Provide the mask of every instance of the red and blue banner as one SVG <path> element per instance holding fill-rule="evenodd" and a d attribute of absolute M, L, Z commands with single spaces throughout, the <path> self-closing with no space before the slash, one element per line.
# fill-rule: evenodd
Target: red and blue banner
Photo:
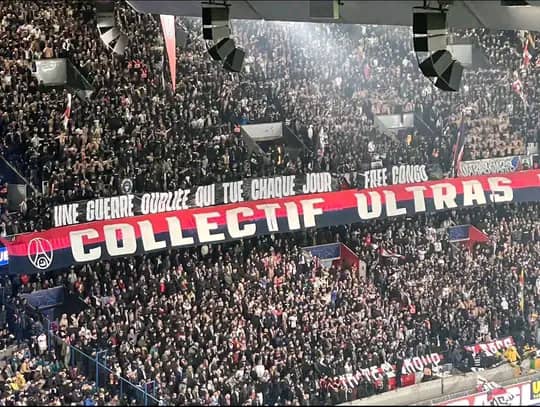
<path fill-rule="evenodd" d="M 325 244 L 314 246 L 305 247 L 302 249 L 310 255 L 319 259 L 323 265 L 328 267 L 331 265 L 338 267 L 342 266 L 349 267 L 355 267 L 357 270 L 359 266 L 359 259 L 353 251 L 343 243 L 332 243 L 330 244 Z"/>
<path fill-rule="evenodd" d="M 246 202 L 202 208 L 195 208 L 59 227 L 44 231 L 18 235 L 10 240 L 2 239 L 9 252 L 9 273 L 31 273 L 55 270 L 106 259 L 149 253 L 204 244 L 219 243 L 273 233 L 283 233 L 312 228 L 320 228 L 399 216 L 413 216 L 417 214 L 493 204 L 540 201 L 540 169 L 509 174 L 451 179 L 413 184 L 402 184 L 362 190 L 349 190 Z"/>
<path fill-rule="evenodd" d="M 458 226 L 448 227 L 448 234 L 449 242 L 453 243 L 456 242 L 460 242 L 464 244 L 471 250 L 476 243 L 485 243 L 489 242 L 489 237 L 483 232 L 474 226 L 472 225 L 456 225 Z"/>

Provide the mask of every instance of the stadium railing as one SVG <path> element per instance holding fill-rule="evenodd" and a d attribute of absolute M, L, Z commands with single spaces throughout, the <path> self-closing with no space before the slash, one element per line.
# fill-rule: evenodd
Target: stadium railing
<path fill-rule="evenodd" d="M 57 323 L 49 320 L 40 312 L 28 304 L 15 305 L 9 301 L 6 306 L 8 327 L 19 342 L 29 342 L 35 339 L 43 329 L 47 335 L 47 342 L 49 351 L 54 351 L 59 361 L 68 369 L 76 368 L 87 380 L 95 382 L 94 391 L 97 392 L 103 389 L 114 395 L 118 395 L 120 400 L 126 401 L 130 404 L 135 401 L 137 405 L 153 406 L 164 405 L 164 403 L 156 397 L 156 385 L 154 381 L 149 381 L 143 384 L 136 384 L 119 375 L 107 366 L 107 349 L 94 349 L 91 356 L 69 343 L 56 334 Z M 108 380 L 114 376 L 116 380 L 112 381 Z"/>
<path fill-rule="evenodd" d="M 95 382 L 95 391 L 97 392 L 103 389 L 113 395 L 129 403 L 136 402 L 136 405 L 153 406 L 164 405 L 156 396 L 156 386 L 154 381 L 149 381 L 143 384 L 136 384 L 120 376 L 107 366 L 107 355 L 108 349 L 96 349 L 89 355 L 76 347 L 67 343 L 53 331 L 56 324 L 46 319 L 49 350 L 54 350 L 58 358 L 67 369 L 74 368 L 90 381 Z M 112 376 L 117 380 L 111 381 Z"/>

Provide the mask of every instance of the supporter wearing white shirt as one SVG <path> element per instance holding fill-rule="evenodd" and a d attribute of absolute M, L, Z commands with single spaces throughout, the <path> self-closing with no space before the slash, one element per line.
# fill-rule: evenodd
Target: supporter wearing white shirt
<path fill-rule="evenodd" d="M 289 318 L 289 325 L 292 329 L 296 329 L 297 325 L 297 316 L 295 315 L 290 315 Z"/>
<path fill-rule="evenodd" d="M 47 337 L 44 332 L 37 337 L 37 341 L 38 347 L 40 354 L 43 354 L 47 349 Z"/>
<path fill-rule="evenodd" d="M 254 369 L 258 379 L 260 380 L 263 378 L 265 371 L 265 367 L 261 364 L 260 360 L 259 362 L 255 367 Z"/>
<path fill-rule="evenodd" d="M 508 311 L 509 305 L 506 299 L 506 298 L 503 297 L 501 302 L 501 306 L 504 311 Z"/>

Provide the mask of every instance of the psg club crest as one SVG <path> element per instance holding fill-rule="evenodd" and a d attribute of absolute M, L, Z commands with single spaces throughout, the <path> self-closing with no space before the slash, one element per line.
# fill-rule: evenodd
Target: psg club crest
<path fill-rule="evenodd" d="M 52 245 L 49 240 L 42 238 L 34 238 L 29 242 L 27 251 L 28 257 L 32 265 L 38 269 L 43 270 L 47 269 L 52 264 L 53 258 L 53 249 Z"/>

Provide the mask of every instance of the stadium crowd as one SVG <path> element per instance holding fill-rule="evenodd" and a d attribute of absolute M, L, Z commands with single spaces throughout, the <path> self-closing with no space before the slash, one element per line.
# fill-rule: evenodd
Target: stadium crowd
<path fill-rule="evenodd" d="M 409 28 L 234 21 L 234 33 L 248 54 L 242 74 L 230 74 L 208 57 L 198 20 L 181 20 L 189 35 L 186 49 L 178 49 L 176 93 L 168 85 L 168 68 L 162 65 L 162 41 L 158 19 L 121 6 L 118 21 L 131 38 L 124 57 L 115 56 L 100 40 L 90 4 L 53 1 L 47 9 L 37 2 L 0 2 L 0 150 L 32 185 L 46 194 L 31 193 L 16 214 L 2 210 L 2 235 L 49 228 L 53 204 L 118 194 L 122 178 L 132 178 L 135 191 L 163 191 L 252 176 L 323 171 L 341 173 L 369 168 L 370 161 L 381 159 L 388 164 L 436 163 L 449 172 L 453 145 L 465 109 L 466 160 L 525 153 L 527 143 L 538 141 L 537 70 L 519 70 L 521 39 L 516 33 L 472 30 L 456 34 L 472 40 L 492 66 L 465 71 L 460 93 L 439 93 L 419 72 L 411 46 Z M 39 328 L 28 351 L 2 370 L 0 402 L 8 405 L 61 403 L 120 403 L 114 374 L 98 392 L 87 366 L 78 362 L 74 371 L 66 343 L 90 355 L 98 349 L 107 349 L 106 366 L 137 385 L 155 379 L 156 395 L 167 403 L 217 405 L 332 404 L 384 391 L 385 385 L 364 380 L 353 388 L 331 378 L 387 362 L 400 366 L 405 358 L 440 351 L 457 366 L 468 366 L 462 346 L 512 334 L 519 346 L 535 340 L 533 315 L 540 312 L 538 204 L 492 207 L 389 222 L 384 221 L 313 232 L 261 238 L 228 245 L 180 251 L 88 265 L 53 275 L 32 276 L 14 283 L 14 295 L 61 284 L 79 295 L 89 307 L 85 312 L 60 319 L 57 334 L 60 338 L 39 349 Z M 236 130 L 239 124 L 284 120 L 309 148 L 297 159 L 272 155 L 267 161 L 251 154 Z M 73 98 L 70 120 L 63 125 L 68 90 L 43 88 L 32 75 L 32 60 L 67 56 L 96 88 L 88 99 Z M 301 246 L 337 241 L 347 243 L 369 267 L 365 280 L 352 269 L 326 268 L 300 251 Z M 478 246 L 471 254 L 450 244 L 435 230 L 453 223 L 474 223 L 494 238 L 494 246 Z M 375 114 L 417 112 L 430 130 L 410 129 L 408 137 L 386 133 L 376 126 Z M 526 299 L 523 314 L 519 309 L 518 274 L 526 270 Z M 527 99 L 527 107 L 511 87 L 515 72 L 521 76 Z M 380 255 L 381 246 L 402 257 L 385 258 Z M 5 332 L 5 343 L 13 342 Z"/>
<path fill-rule="evenodd" d="M 352 387 L 336 377 L 386 363 L 402 367 L 404 359 L 438 352 L 464 372 L 473 365 L 462 347 L 512 335 L 520 351 L 535 340 L 539 304 L 540 224 L 538 205 L 498 206 L 389 222 L 383 221 L 319 231 L 316 238 L 319 243 L 342 241 L 370 265 L 366 278 L 360 277 L 354 268 L 324 267 L 300 249 L 315 240 L 311 233 L 266 237 L 223 246 L 187 250 L 88 265 L 15 287 L 21 293 L 61 284 L 84 299 L 89 309 L 69 318 L 65 314 L 58 323 L 57 336 L 89 355 L 99 349 L 107 349 L 106 366 L 137 385 L 154 380 L 158 397 L 171 404 L 214 405 L 334 404 L 385 391 L 384 384 L 364 379 Z M 477 246 L 472 252 L 451 244 L 436 230 L 452 224 L 470 223 L 477 225 L 492 237 L 493 244 Z M 523 268 L 526 279 L 524 313 L 520 309 L 519 276 Z M 61 366 L 71 366 L 65 347 L 58 350 Z M 110 395 L 118 386 L 114 383 L 102 385 Z M 78 371 L 85 371 L 84 360 L 77 360 Z M 396 256 L 381 256 L 381 246 Z"/>
<path fill-rule="evenodd" d="M 1 401 L 2 405 L 12 406 L 45 405 L 53 406 L 72 405 L 120 405 L 119 396 L 113 396 L 104 391 L 94 392 L 94 383 L 88 380 L 75 369 L 67 369 L 56 356 L 55 352 L 47 351 L 44 347 L 39 347 L 36 341 L 36 349 L 31 349 L 25 344 L 20 345 L 7 357 L 3 357 L 0 376 L 0 382 L 2 397 Z M 40 339 L 40 345 L 43 346 L 44 334 Z"/>
<path fill-rule="evenodd" d="M 465 130 L 470 134 L 465 159 L 524 153 L 527 141 L 537 141 L 537 121 L 532 117 L 514 125 L 507 112 L 510 104 L 512 113 L 524 117 L 521 99 L 511 89 L 512 70 L 519 64 L 520 57 L 510 52 L 490 55 L 499 64 L 489 69 L 466 70 L 461 92 L 452 94 L 436 91 L 420 73 L 410 47 L 409 28 L 258 22 L 234 22 L 234 31 L 239 43 L 249 50 L 244 70 L 239 76 L 227 72 L 208 57 L 199 21 L 186 19 L 183 24 L 189 35 L 187 46 L 177 52 L 177 91 L 173 94 L 169 84 L 164 92 L 162 76 L 169 74 L 162 64 L 159 24 L 151 15 L 140 15 L 126 5 L 119 21 L 131 38 L 123 58 L 114 55 L 98 39 L 93 15 L 83 1 L 60 7 L 61 1 L 46 9 L 31 1 L 24 7 L 12 1 L 2 3 L 1 39 L 2 105 L 0 132 L 4 154 L 39 191 L 45 190 L 44 196 L 33 192 L 23 207 L 26 216 L 6 222 L 7 235 L 51 226 L 50 208 L 52 204 L 118 194 L 122 178 L 134 179 L 135 191 L 160 191 L 258 175 L 328 171 L 340 173 L 368 169 L 371 162 L 382 158 L 384 164 L 438 163 L 448 173 L 461 110 L 470 111 Z M 250 153 L 235 129 L 239 123 L 284 120 L 309 148 L 298 159 L 273 154 L 267 160 Z M 67 103 L 67 89 L 41 87 L 31 73 L 33 59 L 68 56 L 96 88 L 90 99 L 73 98 L 70 120 L 64 128 L 63 114 Z M 382 132 L 375 124 L 375 114 L 417 111 L 431 128 L 423 132 L 411 128 L 411 137 L 401 137 Z M 535 70 L 529 69 L 522 85 L 528 94 L 529 115 L 536 115 Z M 498 42 L 514 40 L 513 47 L 521 44 L 513 33 L 495 34 Z M 466 33 L 482 47 L 490 36 Z M 321 65 L 327 54 L 335 57 Z"/>

